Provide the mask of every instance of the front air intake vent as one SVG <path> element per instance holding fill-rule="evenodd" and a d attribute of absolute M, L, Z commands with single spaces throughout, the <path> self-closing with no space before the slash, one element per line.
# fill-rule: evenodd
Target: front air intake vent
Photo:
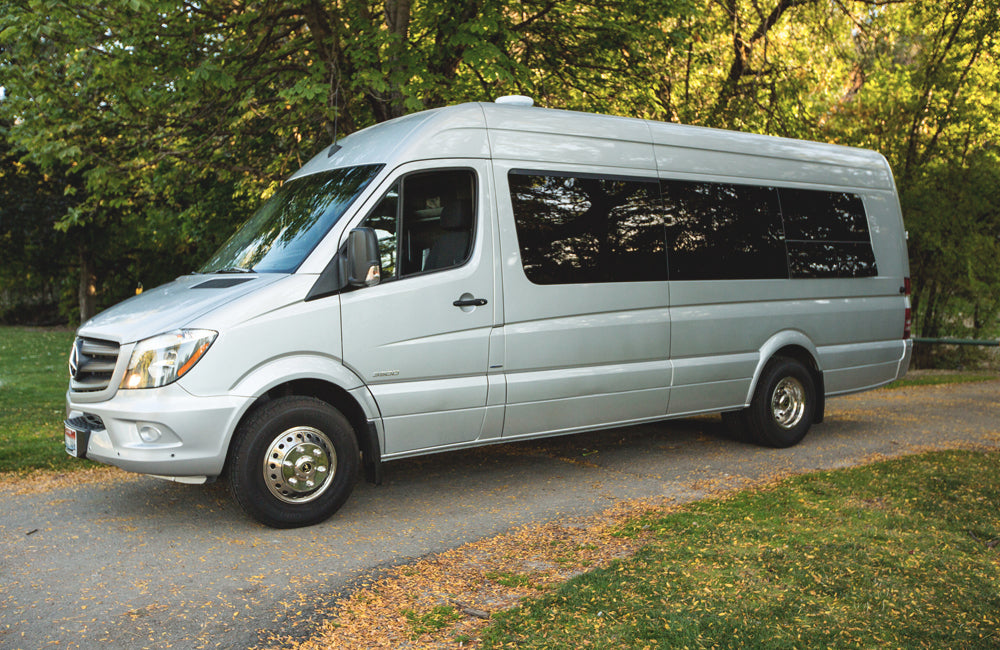
<path fill-rule="evenodd" d="M 113 342 L 79 337 L 75 340 L 70 359 L 70 388 L 73 392 L 86 393 L 98 392 L 106 389 L 109 385 L 117 363 L 119 352 L 119 345 Z"/>

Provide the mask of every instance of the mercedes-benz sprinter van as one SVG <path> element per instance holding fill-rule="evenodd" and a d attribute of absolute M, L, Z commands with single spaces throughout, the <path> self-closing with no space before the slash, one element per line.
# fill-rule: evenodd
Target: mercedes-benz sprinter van
<path fill-rule="evenodd" d="M 294 527 L 324 521 L 346 501 L 360 472 L 379 483 L 384 461 L 454 449 L 716 412 L 760 444 L 782 447 L 796 444 L 823 415 L 825 398 L 884 385 L 906 373 L 911 355 L 908 263 L 903 223 L 891 170 L 882 156 L 871 151 L 764 136 L 509 104 L 471 103 L 413 114 L 359 131 L 325 149 L 298 171 L 198 271 L 114 306 L 80 326 L 71 354 L 65 437 L 67 453 L 134 471 L 194 483 L 227 476 L 234 497 L 251 516 L 272 527 Z"/>

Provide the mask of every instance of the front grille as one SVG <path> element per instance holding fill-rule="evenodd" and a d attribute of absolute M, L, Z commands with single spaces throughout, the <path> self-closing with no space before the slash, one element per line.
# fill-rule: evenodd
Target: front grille
<path fill-rule="evenodd" d="M 75 392 L 85 393 L 102 391 L 108 387 L 114 372 L 117 363 L 119 352 L 119 345 L 113 342 L 79 337 L 75 341 L 70 360 L 70 389 Z"/>

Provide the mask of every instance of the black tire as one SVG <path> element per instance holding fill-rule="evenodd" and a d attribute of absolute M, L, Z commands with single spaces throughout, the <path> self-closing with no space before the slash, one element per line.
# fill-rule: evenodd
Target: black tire
<path fill-rule="evenodd" d="M 260 406 L 243 421 L 234 435 L 227 472 L 230 490 L 235 500 L 247 514 L 261 523 L 276 528 L 291 528 L 312 525 L 327 519 L 341 507 L 350 495 L 357 480 L 360 453 L 354 431 L 347 419 L 337 410 L 321 400 L 312 397 L 288 396 L 269 401 Z"/>
<path fill-rule="evenodd" d="M 770 362 L 761 375 L 750 406 L 743 413 L 746 429 L 752 441 L 762 445 L 777 448 L 790 447 L 800 442 L 808 432 L 814 419 L 816 406 L 815 382 L 809 370 L 796 359 L 777 357 Z"/>

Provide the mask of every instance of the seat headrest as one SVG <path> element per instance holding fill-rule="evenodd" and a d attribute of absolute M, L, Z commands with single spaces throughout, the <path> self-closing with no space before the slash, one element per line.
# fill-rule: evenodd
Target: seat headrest
<path fill-rule="evenodd" d="M 472 210 L 470 201 L 466 199 L 454 199 L 444 204 L 440 217 L 440 227 L 446 230 L 457 230 L 468 229 L 471 222 Z"/>

